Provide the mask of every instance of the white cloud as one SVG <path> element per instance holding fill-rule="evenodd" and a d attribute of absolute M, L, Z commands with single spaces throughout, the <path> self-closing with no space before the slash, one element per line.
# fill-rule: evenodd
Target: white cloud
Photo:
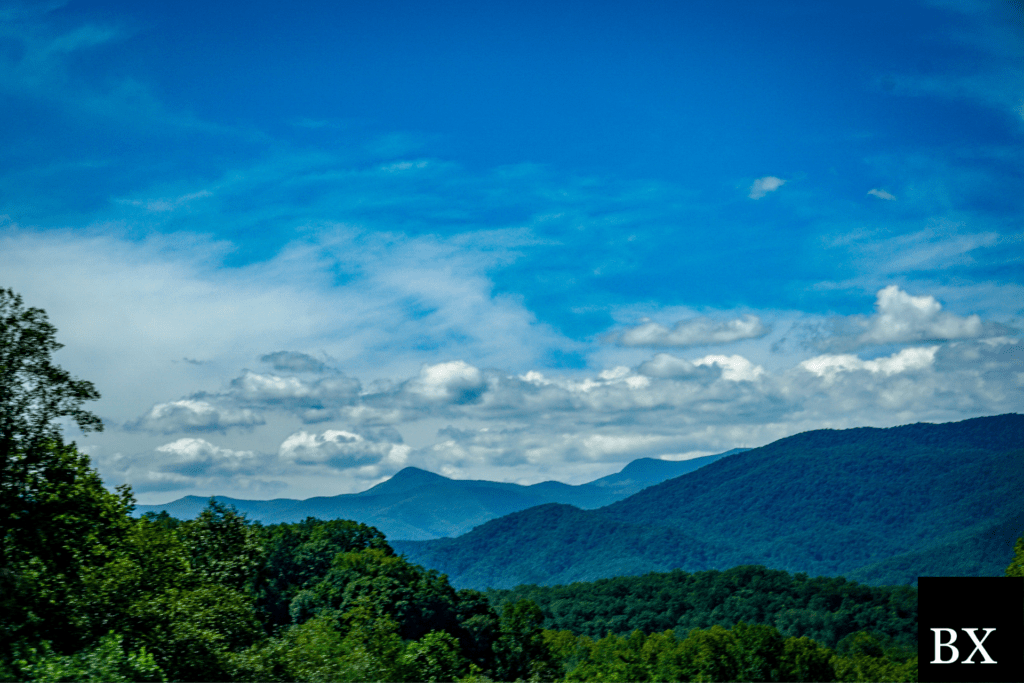
<path fill-rule="evenodd" d="M 279 455 L 282 460 L 301 465 L 324 465 L 337 470 L 359 469 L 365 478 L 371 478 L 382 473 L 393 473 L 406 464 L 411 449 L 405 445 L 382 440 L 370 440 L 359 434 L 343 430 L 326 430 L 319 434 L 301 431 L 291 435 L 280 446 Z"/>
<path fill-rule="evenodd" d="M 950 340 L 980 337 L 985 331 L 979 315 L 960 317 L 942 310 L 942 306 L 933 296 L 912 296 L 895 285 L 891 285 L 877 292 L 876 314 L 866 321 L 867 330 L 858 338 L 859 343 L 869 344 L 901 343 L 934 340 Z"/>
<path fill-rule="evenodd" d="M 156 448 L 157 452 L 171 457 L 161 462 L 160 471 L 192 477 L 199 477 L 213 473 L 230 474 L 241 472 L 253 473 L 263 462 L 254 452 L 228 449 L 216 446 L 202 439 L 194 438 L 183 438 Z"/>
<path fill-rule="evenodd" d="M 782 186 L 787 181 L 774 176 L 768 176 L 757 179 L 751 186 L 748 197 L 754 200 L 759 199 L 776 190 Z"/>
<path fill-rule="evenodd" d="M 461 360 L 422 366 L 419 377 L 408 383 L 407 391 L 431 401 L 456 404 L 469 403 L 477 400 L 487 387 L 487 382 L 479 369 Z"/>
<path fill-rule="evenodd" d="M 744 357 L 737 355 L 726 356 L 722 355 L 709 355 L 693 362 L 694 366 L 706 366 L 715 365 L 722 369 L 722 379 L 735 382 L 744 381 L 754 381 L 766 373 L 764 368 L 753 363 Z"/>
<path fill-rule="evenodd" d="M 834 380 L 839 373 L 862 371 L 877 374 L 892 375 L 914 370 L 926 369 L 933 365 L 938 346 L 906 348 L 887 357 L 883 357 L 871 360 L 861 360 L 858 356 L 850 354 L 830 355 L 823 355 L 800 362 L 800 367 L 829 381 Z"/>
<path fill-rule="evenodd" d="M 878 189 L 872 189 L 867 192 L 867 194 L 885 200 L 896 200 L 895 196 L 884 190 Z"/>
<path fill-rule="evenodd" d="M 683 347 L 730 343 L 735 341 L 762 337 L 770 331 L 757 316 L 747 314 L 740 318 L 725 321 L 702 317 L 678 321 L 671 330 L 655 322 L 651 321 L 626 330 L 618 337 L 618 343 L 624 346 L 642 347 L 655 346 L 666 346 Z"/>
<path fill-rule="evenodd" d="M 177 197 L 156 199 L 137 200 L 135 199 L 119 199 L 117 203 L 133 206 L 141 207 L 151 212 L 165 212 L 172 211 L 182 206 L 187 206 L 192 200 L 211 197 L 212 193 L 208 189 L 195 192 L 187 193 Z"/>
<path fill-rule="evenodd" d="M 1003 246 L 1013 249 L 1014 238 L 1001 235 L 995 232 L 965 232 L 964 226 L 949 222 L 940 222 L 935 226 L 890 237 L 870 232 L 855 231 L 830 240 L 827 246 L 848 251 L 854 256 L 854 263 L 861 270 L 882 282 L 904 277 L 911 272 L 942 271 L 953 268 L 970 267 L 980 259 L 972 253 L 979 249 Z M 982 289 L 990 287 L 990 283 L 974 283 Z M 944 287 L 936 283 L 934 287 Z"/>
<path fill-rule="evenodd" d="M 666 353 L 660 353 L 655 355 L 653 359 L 641 363 L 637 370 L 642 374 L 651 377 L 664 378 L 685 379 L 708 376 L 705 371 L 708 366 L 702 368 L 684 359 L 678 358 Z"/>
<path fill-rule="evenodd" d="M 233 409 L 215 406 L 205 401 L 185 399 L 154 405 L 148 413 L 126 426 L 131 429 L 137 429 L 167 434 L 178 432 L 203 431 L 217 431 L 222 432 L 231 427 L 252 428 L 258 425 L 265 424 L 265 420 L 259 415 L 248 409 Z"/>
<path fill-rule="evenodd" d="M 357 399 L 361 388 L 359 381 L 340 375 L 308 381 L 298 377 L 267 374 L 261 374 L 246 370 L 241 376 L 231 381 L 230 392 L 243 401 L 255 404 L 279 404 L 304 407 L 333 406 L 349 405 Z"/>
<path fill-rule="evenodd" d="M 425 160 L 419 160 L 417 161 L 403 161 L 382 165 L 380 166 L 380 170 L 389 173 L 395 173 L 426 168 L 429 164 L 429 162 Z"/>

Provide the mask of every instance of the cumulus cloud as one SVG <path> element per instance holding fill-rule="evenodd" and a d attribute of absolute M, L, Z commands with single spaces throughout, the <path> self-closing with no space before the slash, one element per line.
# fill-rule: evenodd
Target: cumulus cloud
<path fill-rule="evenodd" d="M 418 377 L 407 384 L 407 392 L 433 402 L 455 404 L 466 404 L 476 401 L 487 388 L 487 383 L 483 374 L 479 369 L 460 360 L 423 366 Z"/>
<path fill-rule="evenodd" d="M 637 369 L 640 374 L 650 377 L 663 378 L 684 379 L 708 376 L 706 371 L 710 366 L 700 367 L 684 359 L 678 358 L 666 353 L 658 353 L 651 359 L 640 364 Z"/>
<path fill-rule="evenodd" d="M 148 453 L 141 453 L 130 459 L 119 454 L 113 458 L 122 478 L 138 494 L 184 492 L 211 495 L 241 495 L 247 497 L 264 497 L 279 493 L 289 487 L 280 477 L 280 468 L 276 466 L 276 456 L 258 451 L 220 447 L 200 438 L 182 438 L 173 442 L 158 446 Z"/>
<path fill-rule="evenodd" d="M 764 368 L 739 355 L 726 356 L 722 355 L 709 355 L 694 361 L 694 366 L 706 366 L 715 365 L 722 369 L 722 379 L 735 382 L 744 381 L 754 381 L 766 373 Z"/>
<path fill-rule="evenodd" d="M 895 285 L 891 285 L 877 292 L 876 315 L 866 321 L 866 329 L 857 340 L 863 344 L 905 343 L 932 340 L 953 340 L 979 337 L 985 332 L 979 315 L 960 317 L 942 310 L 942 305 L 932 296 L 912 296 Z"/>
<path fill-rule="evenodd" d="M 655 322 L 650 321 L 626 330 L 619 335 L 617 340 L 620 345 L 633 347 L 664 346 L 682 347 L 723 344 L 745 339 L 759 338 L 769 333 L 770 328 L 766 327 L 757 316 L 747 314 L 740 318 L 724 321 L 703 317 L 679 321 L 671 330 Z"/>
<path fill-rule="evenodd" d="M 839 373 L 861 371 L 884 375 L 892 375 L 909 371 L 929 368 L 933 365 L 938 346 L 904 349 L 887 357 L 882 357 L 871 360 L 863 360 L 853 354 L 823 355 L 800 362 L 799 367 L 832 382 Z"/>
<path fill-rule="evenodd" d="M 145 415 L 126 425 L 128 430 L 140 430 L 166 434 L 178 432 L 224 432 L 229 428 L 235 427 L 251 429 L 256 426 L 265 424 L 264 418 L 251 410 L 221 407 L 202 400 L 185 399 L 155 405 Z"/>
<path fill-rule="evenodd" d="M 782 186 L 787 181 L 774 176 L 767 176 L 758 179 L 751 185 L 748 196 L 752 199 L 759 199 L 776 190 Z"/>
<path fill-rule="evenodd" d="M 230 393 L 242 401 L 253 404 L 278 405 L 303 408 L 348 405 L 356 401 L 361 389 L 360 383 L 356 380 L 340 374 L 310 381 L 299 377 L 258 373 L 247 370 L 240 376 L 230 382 Z"/>
<path fill-rule="evenodd" d="M 156 448 L 156 452 L 169 456 L 160 463 L 159 471 L 191 477 L 244 473 L 251 474 L 257 472 L 264 463 L 253 451 L 231 449 L 219 447 L 199 438 L 183 438 Z"/>
<path fill-rule="evenodd" d="M 885 200 L 896 200 L 895 196 L 884 190 L 878 189 L 872 189 L 867 192 L 867 194 Z"/>
<path fill-rule="evenodd" d="M 365 476 L 377 476 L 381 473 L 396 471 L 405 465 L 411 448 L 407 445 L 386 440 L 368 439 L 363 435 L 343 430 L 326 430 L 319 434 L 302 431 L 292 434 L 280 445 L 279 456 L 282 460 L 301 465 L 323 465 L 338 470 L 358 469 Z"/>

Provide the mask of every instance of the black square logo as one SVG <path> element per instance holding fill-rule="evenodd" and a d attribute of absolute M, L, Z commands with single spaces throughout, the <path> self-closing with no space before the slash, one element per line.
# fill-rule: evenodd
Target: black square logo
<path fill-rule="evenodd" d="M 1024 682 L 1024 578 L 984 577 L 920 577 L 918 582 L 919 614 L 919 651 L 918 664 L 919 680 L 929 682 Z"/>

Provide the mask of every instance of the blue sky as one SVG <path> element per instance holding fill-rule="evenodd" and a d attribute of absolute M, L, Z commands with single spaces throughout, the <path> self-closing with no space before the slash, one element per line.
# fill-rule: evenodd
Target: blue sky
<path fill-rule="evenodd" d="M 1024 19 L 1018 2 L 817 3 L 136 2 L 0 2 L 0 282 L 49 312 L 66 345 L 60 362 L 99 387 L 106 432 L 78 439 L 111 485 L 128 481 L 142 502 L 162 502 L 187 493 L 300 497 L 361 490 L 409 464 L 460 477 L 580 483 L 603 475 L 640 456 L 681 458 L 763 443 L 805 429 L 949 420 L 1021 410 L 1024 211 Z"/>

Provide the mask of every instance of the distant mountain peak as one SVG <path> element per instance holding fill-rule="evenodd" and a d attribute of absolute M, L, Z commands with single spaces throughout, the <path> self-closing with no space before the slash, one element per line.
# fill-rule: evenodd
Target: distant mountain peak
<path fill-rule="evenodd" d="M 419 468 L 412 466 L 408 466 L 399 471 L 391 477 L 388 481 L 401 481 L 413 479 L 421 480 L 448 479 L 441 475 Z"/>
<path fill-rule="evenodd" d="M 628 463 L 620 472 L 601 478 L 589 483 L 595 486 L 614 489 L 627 495 L 637 492 L 644 488 L 693 471 L 727 456 L 747 450 L 743 448 L 736 448 L 723 453 L 678 461 L 653 458 L 639 458 Z"/>
<path fill-rule="evenodd" d="M 437 485 L 453 481 L 441 475 L 415 467 L 409 466 L 397 472 L 389 479 L 357 495 L 374 495 L 384 493 L 395 494 L 414 490 L 424 486 Z"/>

